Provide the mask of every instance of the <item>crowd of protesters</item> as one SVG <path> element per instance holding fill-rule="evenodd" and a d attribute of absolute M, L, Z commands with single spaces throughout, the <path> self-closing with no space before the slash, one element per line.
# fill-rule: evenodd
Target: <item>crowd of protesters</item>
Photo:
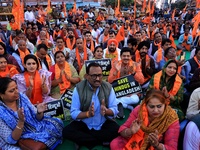
<path fill-rule="evenodd" d="M 24 21 L 21 25 L 21 30 L 17 29 L 15 18 L 11 17 L 8 24 L 2 24 L 0 27 L 0 78 L 9 77 L 15 80 L 19 91 L 24 94 L 34 105 L 59 99 L 66 89 L 75 90 L 72 100 L 71 116 L 74 120 L 81 119 L 89 128 L 88 132 L 99 130 L 107 125 L 110 130 L 109 138 L 114 139 L 118 135 L 113 131 L 117 132 L 118 128 L 116 124 L 112 124 L 115 128 L 112 129 L 110 124 L 105 123 L 105 118 L 98 120 L 99 116 L 92 120 L 87 119 L 94 116 L 94 108 L 98 110 L 102 108 L 110 115 L 122 119 L 124 118 L 123 108 L 134 110 L 135 106 L 141 103 L 147 92 L 156 89 L 161 91 L 166 101 L 166 107 L 170 106 L 177 114 L 182 132 L 186 133 L 181 137 L 184 142 L 178 142 L 178 134 L 172 143 L 166 141 L 170 139 L 173 131 L 165 131 L 168 139 L 158 138 L 156 145 L 153 141 L 154 135 L 150 139 L 150 145 L 156 149 L 175 149 L 182 148 L 186 150 L 199 149 L 200 144 L 199 140 L 200 134 L 199 130 L 200 125 L 199 121 L 200 103 L 200 29 L 200 13 L 195 9 L 185 7 L 182 11 L 177 9 L 173 10 L 168 9 L 142 12 L 140 6 L 135 10 L 130 6 L 128 10 L 117 13 L 110 5 L 104 9 L 87 6 L 75 9 L 73 8 L 67 10 L 63 5 L 59 7 L 53 5 L 49 13 L 44 6 L 27 6 L 24 15 Z M 133 75 L 135 80 L 142 86 L 142 93 L 128 95 L 120 98 L 116 98 L 113 90 L 108 88 L 113 97 L 112 102 L 96 106 L 92 101 L 90 109 L 84 113 L 77 111 L 77 107 L 81 105 L 85 95 L 79 91 L 79 87 L 88 89 L 91 88 L 80 84 L 87 79 L 91 86 L 96 85 L 92 80 L 103 80 L 108 82 L 102 84 L 103 87 L 117 79 L 128 75 Z M 98 73 L 99 66 L 92 66 L 88 69 L 83 63 L 87 60 L 102 59 L 110 57 L 112 66 L 108 76 L 102 76 L 102 70 Z M 79 141 L 78 137 L 67 135 L 70 131 L 72 135 L 76 130 L 71 131 L 71 128 L 76 129 L 80 124 L 73 125 L 64 129 L 63 133 L 63 137 L 80 142 L 79 144 L 91 147 L 91 143 L 90 136 L 80 135 L 83 141 Z M 123 138 L 130 138 L 133 133 L 139 132 L 124 130 L 120 128 L 119 132 Z M 134 116 L 137 123 L 133 123 L 135 128 L 140 127 L 145 132 L 141 122 Z M 77 99 L 80 95 L 80 105 L 72 101 Z M 85 110 L 89 104 L 85 104 L 81 110 Z M 91 134 L 96 134 L 105 138 L 102 134 L 95 132 Z M 143 140 L 139 147 L 143 144 L 149 143 Z M 186 61 L 186 54 L 191 57 Z M 95 140 L 92 146 L 99 143 Z M 145 103 L 148 105 L 148 100 L 145 98 Z M 155 109 L 160 109 L 157 104 Z M 94 126 L 94 120 L 98 121 Z M 175 125 L 179 130 L 179 124 Z M 106 130 L 101 132 L 109 133 Z M 189 122 L 186 127 L 185 122 Z M 0 129 L 0 133 L 5 131 Z M 91 69 L 95 67 L 95 71 Z M 129 137 L 125 134 L 130 134 Z M 0 140 L 3 139 L 0 135 Z"/>

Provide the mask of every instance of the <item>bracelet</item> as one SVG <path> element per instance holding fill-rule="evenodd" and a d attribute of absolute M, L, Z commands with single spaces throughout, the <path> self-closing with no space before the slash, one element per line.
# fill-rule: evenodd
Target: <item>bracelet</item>
<path fill-rule="evenodd" d="M 23 129 L 18 126 L 16 126 L 17 129 L 21 130 Z"/>
<path fill-rule="evenodd" d="M 86 114 L 87 118 L 89 118 L 89 111 L 87 111 Z"/>

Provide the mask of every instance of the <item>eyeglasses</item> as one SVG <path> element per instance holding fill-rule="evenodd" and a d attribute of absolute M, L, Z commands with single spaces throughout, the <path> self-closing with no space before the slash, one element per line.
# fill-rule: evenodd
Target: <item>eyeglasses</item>
<path fill-rule="evenodd" d="M 98 78 L 102 78 L 103 75 L 101 74 L 88 74 L 90 75 L 92 79 L 96 79 L 98 76 Z"/>

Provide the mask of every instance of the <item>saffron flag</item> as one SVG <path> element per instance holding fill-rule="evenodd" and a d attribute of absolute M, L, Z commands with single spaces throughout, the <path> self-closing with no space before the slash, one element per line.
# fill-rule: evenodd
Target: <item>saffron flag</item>
<path fill-rule="evenodd" d="M 119 13 L 120 15 L 120 0 L 118 0 L 118 4 L 115 10 L 115 15 L 116 17 Z"/>
<path fill-rule="evenodd" d="M 21 2 L 20 9 L 20 14 L 21 12 L 20 17 L 20 22 L 23 23 L 24 23 L 24 2 Z"/>
<path fill-rule="evenodd" d="M 172 13 L 172 21 L 175 21 L 174 17 L 175 17 L 176 8 L 175 8 Z"/>
<path fill-rule="evenodd" d="M 145 12 L 146 4 L 146 0 L 143 0 L 142 12 Z"/>
<path fill-rule="evenodd" d="M 74 4 L 72 12 L 75 13 L 76 13 L 76 1 L 74 1 Z"/>
<path fill-rule="evenodd" d="M 14 17 L 15 21 L 15 24 L 16 28 L 20 30 L 20 13 L 22 13 L 18 10 L 20 10 L 20 0 L 14 0 L 13 2 L 12 13 Z"/>
<path fill-rule="evenodd" d="M 116 40 L 119 42 L 123 40 L 124 40 L 125 35 L 124 34 L 124 24 L 119 30 L 116 36 Z"/>
<path fill-rule="evenodd" d="M 64 2 L 62 2 L 63 9 L 64 13 L 64 16 L 67 17 L 66 8 L 66 6 Z"/>
<path fill-rule="evenodd" d="M 146 13 L 150 13 L 151 8 L 150 7 L 150 0 L 148 2 Z"/>
<path fill-rule="evenodd" d="M 51 4 L 50 0 L 48 0 L 47 11 L 47 13 L 51 13 Z"/>

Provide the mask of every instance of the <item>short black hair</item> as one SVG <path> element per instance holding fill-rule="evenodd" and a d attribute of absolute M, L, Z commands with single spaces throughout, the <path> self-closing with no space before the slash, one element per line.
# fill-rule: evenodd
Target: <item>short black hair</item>
<path fill-rule="evenodd" d="M 58 36 L 55 41 L 57 42 L 57 40 L 62 39 L 64 43 L 64 39 L 62 37 Z"/>
<path fill-rule="evenodd" d="M 166 42 L 167 43 L 172 43 L 172 41 L 168 38 L 166 38 L 162 40 L 161 46 L 164 46 Z"/>
<path fill-rule="evenodd" d="M 39 64 L 38 59 L 35 55 L 31 54 L 29 54 L 25 56 L 24 59 L 24 63 L 25 65 L 28 59 L 32 59 L 36 62 L 37 66 L 37 70 L 39 68 Z M 25 71 L 28 71 L 26 70 L 28 69 L 24 68 Z"/>
<path fill-rule="evenodd" d="M 37 47 L 37 51 L 38 51 L 42 48 L 46 49 L 44 50 L 47 51 L 48 50 L 48 46 L 47 48 L 46 44 L 39 44 Z"/>
<path fill-rule="evenodd" d="M 143 41 L 141 42 L 140 42 L 138 46 L 138 50 L 139 50 L 144 46 L 146 46 L 149 50 L 150 46 L 150 42 L 148 41 Z"/>
<path fill-rule="evenodd" d="M 100 64 L 93 62 L 91 63 L 87 66 L 86 67 L 86 73 L 89 74 L 89 71 L 91 67 L 100 67 L 102 71 L 102 66 Z"/>
<path fill-rule="evenodd" d="M 137 40 L 135 38 L 132 38 L 128 39 L 127 43 L 129 43 L 133 46 L 137 46 Z"/>
<path fill-rule="evenodd" d="M 0 86 L 1 84 L 0 88 L 0 92 L 1 94 L 5 94 L 6 89 L 7 91 L 8 85 L 9 83 L 13 81 L 16 83 L 17 82 L 9 77 L 1 77 L 0 80 Z M 1 96 L 0 99 L 1 100 L 2 100 Z"/>
<path fill-rule="evenodd" d="M 167 53 L 168 55 L 169 50 L 173 48 L 174 50 L 175 48 L 171 46 L 172 47 L 168 47 L 164 52 L 164 57 L 166 57 Z"/>
<path fill-rule="evenodd" d="M 84 34 L 84 35 L 88 34 L 92 34 L 91 33 L 90 31 L 86 31 Z"/>
<path fill-rule="evenodd" d="M 132 54 L 132 50 L 128 47 L 124 47 L 121 49 L 120 56 L 125 52 L 130 52 L 130 54 Z"/>

